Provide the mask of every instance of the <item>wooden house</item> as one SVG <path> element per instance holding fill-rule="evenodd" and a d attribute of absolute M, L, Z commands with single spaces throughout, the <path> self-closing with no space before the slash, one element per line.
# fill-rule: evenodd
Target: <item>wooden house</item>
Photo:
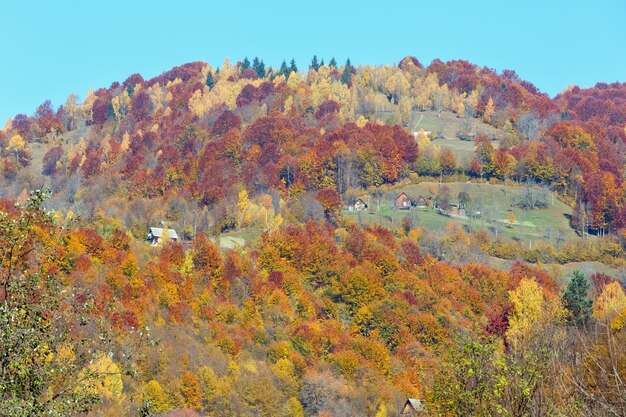
<path fill-rule="evenodd" d="M 412 204 L 411 200 L 409 198 L 404 191 L 395 199 L 395 208 L 398 209 L 407 210 L 411 208 Z"/>
<path fill-rule="evenodd" d="M 146 239 L 153 247 L 159 245 L 163 237 L 164 232 L 164 228 L 150 227 L 147 234 Z M 176 230 L 172 229 L 167 229 L 166 227 L 167 232 L 166 232 L 170 239 L 174 241 L 178 241 L 178 236 Z"/>
<path fill-rule="evenodd" d="M 426 208 L 428 205 L 426 198 L 421 195 L 417 198 L 417 199 L 415 203 L 416 207 L 421 208 Z"/>
<path fill-rule="evenodd" d="M 368 206 L 363 200 L 359 198 L 356 201 L 353 205 L 355 211 L 361 211 L 366 210 Z"/>
<path fill-rule="evenodd" d="M 401 417 L 408 417 L 421 416 L 426 411 L 424 406 L 421 401 L 422 400 L 412 398 L 408 398 L 403 408 L 401 413 Z"/>

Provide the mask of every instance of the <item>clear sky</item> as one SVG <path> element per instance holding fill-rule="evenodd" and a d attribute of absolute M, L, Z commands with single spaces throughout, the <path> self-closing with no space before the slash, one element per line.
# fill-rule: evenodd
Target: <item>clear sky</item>
<path fill-rule="evenodd" d="M 232 62 L 257 55 L 268 65 L 279 66 L 282 60 L 294 57 L 300 68 L 307 67 L 314 53 L 327 61 L 334 55 L 340 64 L 348 57 L 356 64 L 394 64 L 407 55 L 413 55 L 426 65 L 436 58 L 444 60 L 463 59 L 499 70 L 511 69 L 553 96 L 571 83 L 588 87 L 598 82 L 626 81 L 626 2 L 622 0 L 566 1 L 561 0 L 491 1 L 371 1 L 327 0 L 305 1 L 160 1 L 111 0 L 99 1 L 71 0 L 1 0 L 0 8 L 0 127 L 8 117 L 20 113 L 30 114 L 46 99 L 51 99 L 55 107 L 63 103 L 69 93 L 76 92 L 81 99 L 90 88 L 108 87 L 113 81 L 122 81 L 137 71 L 147 79 L 177 65 L 200 59 L 218 67 L 228 55 Z"/>

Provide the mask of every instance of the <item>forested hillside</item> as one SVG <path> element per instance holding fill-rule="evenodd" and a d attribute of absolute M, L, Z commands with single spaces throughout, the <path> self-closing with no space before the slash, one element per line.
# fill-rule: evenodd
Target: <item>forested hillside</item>
<path fill-rule="evenodd" d="M 18 114 L 0 130 L 0 346 L 0 416 L 62 415 L 259 416 L 397 416 L 408 397 L 422 400 L 425 415 L 598 415 L 626 415 L 626 296 L 624 292 L 626 233 L 626 84 L 599 84 L 585 90 L 575 86 L 552 98 L 508 70 L 501 73 L 462 61 L 433 61 L 427 68 L 411 56 L 392 66 L 356 66 L 313 58 L 306 70 L 292 61 L 273 69 L 258 58 L 214 66 L 201 62 L 187 63 L 146 81 L 139 73 L 78 98 L 74 93 L 57 109 L 47 100 L 32 115 Z M 149 227 L 159 227 L 161 242 L 153 246 L 145 241 Z M 396 200 L 404 191 L 411 210 L 401 210 Z"/>

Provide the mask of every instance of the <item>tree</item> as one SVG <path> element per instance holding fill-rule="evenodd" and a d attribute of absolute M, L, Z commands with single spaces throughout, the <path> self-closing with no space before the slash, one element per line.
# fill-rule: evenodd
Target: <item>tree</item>
<path fill-rule="evenodd" d="M 337 66 L 337 63 L 334 57 L 332 57 L 329 63 L 329 67 L 334 68 L 338 67 Z"/>
<path fill-rule="evenodd" d="M 582 325 L 587 323 L 592 314 L 592 300 L 588 297 L 589 283 L 583 273 L 576 269 L 573 273 L 572 278 L 563 297 L 564 306 L 569 312 L 569 322 L 576 325 Z"/>
<path fill-rule="evenodd" d="M 442 149 L 439 155 L 441 169 L 444 174 L 449 175 L 453 173 L 456 169 L 457 165 L 457 161 L 456 156 L 452 150 L 452 149 L 446 147 Z"/>
<path fill-rule="evenodd" d="M 485 108 L 483 115 L 483 118 L 486 123 L 490 123 L 495 109 L 494 103 L 491 97 L 490 96 Z"/>
<path fill-rule="evenodd" d="M 451 209 L 450 196 L 450 188 L 446 185 L 442 185 L 439 189 L 435 199 L 436 206 L 441 212 L 446 213 Z"/>
<path fill-rule="evenodd" d="M 468 340 L 462 342 L 460 346 L 450 350 L 442 371 L 436 378 L 431 400 L 435 409 L 447 416 L 446 412 L 461 416 L 480 415 L 497 415 L 499 399 L 498 381 L 502 376 L 502 369 L 504 365 L 502 347 L 497 340 L 480 341 Z"/>
<path fill-rule="evenodd" d="M 260 78 L 264 78 L 266 74 L 266 71 L 264 62 L 257 57 L 254 57 L 252 67 L 259 77 Z"/>
<path fill-rule="evenodd" d="M 458 195 L 458 203 L 459 209 L 466 209 L 466 208 L 470 203 L 471 205 L 471 199 L 467 191 L 460 191 Z"/>
<path fill-rule="evenodd" d="M 288 68 L 285 60 L 283 60 L 280 67 L 278 74 L 280 75 L 284 75 L 287 78 L 289 75 L 289 70 Z"/>
<path fill-rule="evenodd" d="M 207 75 L 207 77 L 205 83 L 208 86 L 209 90 L 213 89 L 213 86 L 214 88 L 216 82 L 212 71 L 209 71 Z"/>
<path fill-rule="evenodd" d="M 352 78 L 352 74 L 353 68 L 351 64 L 350 59 L 348 58 L 344 67 L 344 69 L 341 78 L 341 82 L 344 84 L 350 84 Z"/>
<path fill-rule="evenodd" d="M 250 68 L 250 62 L 246 55 L 241 65 L 240 69 L 242 72 Z"/>
<path fill-rule="evenodd" d="M 313 70 L 317 71 L 320 67 L 321 66 L 318 62 L 318 59 L 316 55 L 314 55 L 312 59 L 311 66 L 310 66 Z"/>
<path fill-rule="evenodd" d="M 99 394 L 93 389 L 97 378 L 97 370 L 89 369 L 88 364 L 96 359 L 92 344 L 85 339 L 79 343 L 73 336 L 92 321 L 87 316 L 89 303 L 84 293 L 77 290 L 65 291 L 59 271 L 63 266 L 62 252 L 63 232 L 55 227 L 51 216 L 45 212 L 43 205 L 45 193 L 40 190 L 31 194 L 24 207 L 18 207 L 14 213 L 0 213 L 0 416 L 24 417 L 29 416 L 63 416 L 86 412 L 99 400 Z"/>
<path fill-rule="evenodd" d="M 333 189 L 326 188 L 319 191 L 317 195 L 318 200 L 322 205 L 324 209 L 326 215 L 329 220 L 334 220 L 339 213 L 342 206 L 342 202 L 340 197 L 338 193 Z"/>
<path fill-rule="evenodd" d="M 294 58 L 292 58 L 292 60 L 290 62 L 290 66 L 289 68 L 290 72 L 298 72 L 298 67 L 297 69 L 296 63 Z"/>
<path fill-rule="evenodd" d="M 202 407 L 201 401 L 203 394 L 197 376 L 193 373 L 189 371 L 185 371 L 181 376 L 180 381 L 180 392 L 183 398 L 183 406 L 198 410 Z"/>
<path fill-rule="evenodd" d="M 12 136 L 9 140 L 8 147 L 7 145 L 7 150 L 15 155 L 16 160 L 18 160 L 19 153 L 26 149 L 27 144 L 20 134 L 17 134 Z"/>

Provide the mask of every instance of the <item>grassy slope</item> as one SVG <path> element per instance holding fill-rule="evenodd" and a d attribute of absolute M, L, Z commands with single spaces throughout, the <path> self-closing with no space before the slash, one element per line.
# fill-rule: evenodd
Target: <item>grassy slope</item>
<path fill-rule="evenodd" d="M 443 230 L 449 222 L 454 221 L 466 225 L 472 229 L 491 229 L 490 218 L 499 219 L 499 232 L 506 236 L 522 240 L 526 242 L 531 241 L 548 240 L 554 242 L 560 230 L 563 238 L 567 240 L 578 238 L 571 228 L 567 216 L 571 215 L 572 209 L 555 198 L 553 204 L 547 208 L 527 211 L 512 206 L 514 198 L 520 195 L 525 188 L 499 185 L 467 183 L 447 183 L 450 189 L 451 203 L 456 204 L 459 192 L 466 191 L 470 196 L 473 203 L 477 205 L 487 218 L 473 220 L 459 217 L 451 217 L 440 215 L 433 208 L 419 209 L 405 211 L 393 209 L 393 202 L 389 197 L 381 202 L 380 211 L 377 211 L 374 199 L 369 197 L 370 202 L 368 211 L 362 212 L 350 212 L 344 209 L 344 215 L 364 224 L 380 224 L 388 227 L 400 225 L 403 217 L 411 215 L 418 226 L 434 231 Z M 421 195 L 427 198 L 434 198 L 440 185 L 431 181 L 394 188 L 394 193 L 406 192 L 410 198 L 416 198 Z M 508 218 L 510 210 L 516 215 L 516 222 L 511 225 Z M 361 196 L 367 203 L 368 195 Z"/>

